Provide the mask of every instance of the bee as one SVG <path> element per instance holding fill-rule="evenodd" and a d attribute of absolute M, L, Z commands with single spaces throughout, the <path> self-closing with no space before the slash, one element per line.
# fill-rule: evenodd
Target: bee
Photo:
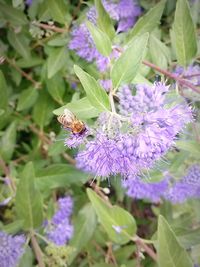
<path fill-rule="evenodd" d="M 70 129 L 73 134 L 80 134 L 84 132 L 86 128 L 84 123 L 75 116 L 70 110 L 66 109 L 64 109 L 64 113 L 59 116 L 58 117 L 57 119 L 64 128 Z"/>

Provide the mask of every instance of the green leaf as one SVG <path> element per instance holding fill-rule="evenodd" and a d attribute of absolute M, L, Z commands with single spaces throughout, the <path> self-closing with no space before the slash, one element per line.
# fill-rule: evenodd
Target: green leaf
<path fill-rule="evenodd" d="M 130 38 L 131 38 L 137 35 L 140 35 L 147 32 L 151 32 L 159 25 L 163 12 L 165 6 L 166 0 L 162 0 L 152 8 L 143 16 L 137 21 L 134 27 L 130 33 Z"/>
<path fill-rule="evenodd" d="M 10 160 L 11 159 L 15 148 L 16 142 L 16 123 L 15 121 L 11 123 L 5 131 L 1 139 L 0 144 L 0 152 L 1 156 L 6 162 Z"/>
<path fill-rule="evenodd" d="M 27 246 L 24 253 L 23 254 L 20 260 L 18 267 L 31 267 L 35 265 L 33 265 L 34 259 L 34 255 L 32 249 L 28 246 Z"/>
<path fill-rule="evenodd" d="M 37 101 L 33 109 L 33 118 L 36 124 L 37 124 L 42 128 L 47 125 L 48 125 L 53 115 L 52 112 L 53 108 L 54 110 L 54 105 L 53 101 L 49 95 L 50 94 L 46 93 L 43 89 L 39 92 L 39 96 Z"/>
<path fill-rule="evenodd" d="M 109 205 L 96 194 L 93 190 L 89 189 L 87 189 L 87 193 L 90 200 L 98 216 L 100 223 L 102 224 L 106 231 L 112 241 L 118 244 L 125 244 L 130 241 L 131 238 L 135 236 L 136 230 L 136 224 L 134 219 L 131 215 L 130 213 L 120 207 L 116 206 L 111 206 Z M 116 231 L 113 227 L 118 227 L 120 230 L 120 232 Z"/>
<path fill-rule="evenodd" d="M 36 190 L 35 185 L 35 177 L 33 164 L 34 163 L 30 162 L 25 166 L 20 178 L 19 183 L 17 187 L 16 198 L 16 211 L 19 219 L 20 219 L 24 220 L 24 230 L 28 230 L 36 228 L 42 225 L 43 219 L 42 201 L 41 196 L 38 190 Z"/>
<path fill-rule="evenodd" d="M 65 90 L 65 86 L 63 78 L 59 75 L 54 75 L 51 79 L 47 79 L 46 81 L 47 87 L 49 93 L 55 101 L 56 101 L 60 104 L 63 104 L 63 97 Z"/>
<path fill-rule="evenodd" d="M 16 26 L 20 26 L 24 25 L 28 23 L 28 21 L 24 13 L 20 10 L 16 9 L 9 5 L 6 5 L 1 2 L 0 14 L 2 14 L 5 20 L 9 22 L 12 25 Z"/>
<path fill-rule="evenodd" d="M 67 4 L 62 0 L 48 0 L 48 3 L 49 11 L 53 19 L 54 20 L 62 24 L 65 24 L 66 21 L 65 18 L 66 15 L 68 10 L 67 9 Z"/>
<path fill-rule="evenodd" d="M 71 165 L 58 163 L 59 164 L 54 164 L 46 168 L 40 169 L 40 170 L 36 172 L 36 181 L 35 181 L 37 188 L 38 188 L 43 191 L 61 187 L 65 187 L 71 185 L 69 184 L 78 183 L 84 183 L 89 179 L 88 174 L 81 172 Z"/>
<path fill-rule="evenodd" d="M 179 149 L 184 150 L 199 158 L 200 156 L 199 152 L 200 150 L 200 144 L 195 141 L 191 140 L 192 141 L 188 140 L 178 140 L 177 142 L 176 140 L 176 145 Z"/>
<path fill-rule="evenodd" d="M 22 34 L 18 34 L 13 31 L 9 31 L 8 34 L 8 38 L 9 42 L 13 47 L 22 57 L 26 59 L 30 57 L 30 50 L 28 45 L 28 41 L 26 37 Z"/>
<path fill-rule="evenodd" d="M 7 86 L 5 78 L 3 73 L 0 69 L 0 97 L 1 95 L 0 108 L 4 110 L 8 109 L 7 108 L 8 102 L 8 97 Z"/>
<path fill-rule="evenodd" d="M 176 54 L 179 65 L 186 66 L 196 54 L 197 52 L 197 41 L 194 24 L 191 15 L 190 9 L 187 0 L 178 0 L 176 6 L 175 17 L 172 30 L 173 30 L 173 38 L 175 42 L 174 47 L 175 45 Z"/>
<path fill-rule="evenodd" d="M 112 44 L 110 40 L 106 34 L 91 23 L 88 20 L 86 24 L 90 32 L 96 47 L 99 52 L 103 55 L 107 57 L 108 56 L 109 56 L 112 50 Z"/>
<path fill-rule="evenodd" d="M 159 267 L 192 267 L 193 265 L 187 253 L 183 247 L 182 248 L 180 244 L 177 239 L 177 238 L 174 233 L 170 226 L 164 218 L 164 217 L 160 215 L 159 217 L 158 226 L 158 263 Z"/>
<path fill-rule="evenodd" d="M 48 79 L 52 78 L 57 72 L 63 68 L 63 66 L 67 64 L 67 51 L 65 47 L 61 47 L 63 48 L 56 48 L 52 49 L 52 50 L 47 60 L 47 65 Z"/>
<path fill-rule="evenodd" d="M 168 67 L 168 62 L 169 64 L 171 60 L 170 57 L 170 52 L 168 47 L 162 42 L 157 38 L 151 34 L 149 40 L 150 55 L 153 63 L 160 67 L 164 69 L 167 69 Z"/>
<path fill-rule="evenodd" d="M 42 58 L 38 57 L 31 57 L 26 59 L 22 58 L 16 61 L 17 66 L 19 66 L 21 68 L 29 68 L 34 67 L 39 65 L 44 64 L 44 60 Z"/>
<path fill-rule="evenodd" d="M 123 83 L 129 83 L 133 80 L 136 75 L 144 56 L 145 56 L 146 48 L 148 40 L 149 35 L 150 34 L 146 33 L 141 36 L 135 38 L 131 41 L 130 45 L 123 53 L 120 57 L 114 64 L 111 70 L 111 77 L 113 84 L 114 87 L 117 88 Z"/>
<path fill-rule="evenodd" d="M 82 119 L 87 119 L 97 117 L 99 113 L 99 111 L 95 108 L 91 104 L 87 98 L 88 97 L 84 97 L 84 98 L 74 101 L 53 111 L 53 112 L 55 115 L 59 115 L 63 114 L 65 108 L 69 109 L 72 112 L 79 118 Z"/>
<path fill-rule="evenodd" d="M 91 104 L 93 106 L 100 111 L 110 110 L 110 105 L 108 96 L 106 92 L 105 91 L 94 78 L 80 68 L 79 66 L 75 65 L 74 68 L 74 70 L 80 81 L 83 87 L 86 92 L 87 97 Z"/>
<path fill-rule="evenodd" d="M 112 21 L 109 16 L 107 12 L 105 10 L 101 2 L 101 0 L 95 0 L 95 5 L 97 12 L 97 25 L 103 32 L 107 34 L 108 38 L 109 36 L 111 40 L 114 38 L 115 34 L 114 25 L 113 27 Z"/>
<path fill-rule="evenodd" d="M 92 237 L 97 224 L 96 219 L 96 215 L 93 208 L 91 204 L 87 204 L 79 213 L 74 223 L 74 227 L 75 229 L 73 237 L 69 244 L 71 247 L 75 248 L 75 252 L 71 255 L 69 260 L 68 262 L 69 266 L 75 258 L 82 249 L 88 242 Z"/>
<path fill-rule="evenodd" d="M 36 101 L 38 96 L 38 92 L 36 88 L 31 87 L 30 88 L 25 90 L 20 94 L 17 106 L 17 111 L 21 111 L 22 110 L 27 109 L 33 106 L 33 105 Z"/>

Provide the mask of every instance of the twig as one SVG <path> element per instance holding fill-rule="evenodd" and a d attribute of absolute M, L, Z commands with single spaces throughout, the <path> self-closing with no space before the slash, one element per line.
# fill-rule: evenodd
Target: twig
<path fill-rule="evenodd" d="M 136 237 L 132 239 L 136 244 L 137 245 L 138 245 L 142 248 L 143 248 L 146 253 L 155 261 L 157 261 L 157 256 L 153 249 L 142 241 L 142 239 L 137 236 Z"/>
<path fill-rule="evenodd" d="M 16 187 L 15 183 L 11 177 L 10 176 L 10 171 L 8 167 L 4 161 L 3 158 L 0 157 L 0 166 L 2 169 L 6 177 L 7 178 L 9 179 L 8 186 L 10 187 L 11 191 L 16 192 Z"/>
<path fill-rule="evenodd" d="M 68 154 L 67 153 L 63 153 L 62 155 L 64 159 L 66 159 L 70 164 L 75 165 L 76 164 L 76 160 L 75 160 Z"/>
<path fill-rule="evenodd" d="M 20 68 L 18 67 L 13 59 L 5 58 L 5 61 L 9 62 L 7 63 L 9 64 L 13 67 L 24 77 L 28 80 L 32 82 L 33 83 L 35 88 L 37 89 L 41 88 L 41 83 L 34 80 L 30 75 L 25 72 Z"/>
<path fill-rule="evenodd" d="M 97 185 L 93 182 L 93 183 L 90 184 L 90 185 L 94 190 L 106 203 L 109 207 L 112 207 L 112 204 L 110 202 L 108 197 L 104 195 L 104 194 Z"/>
<path fill-rule="evenodd" d="M 52 30 L 52 31 L 60 33 L 64 33 L 68 32 L 68 29 L 67 28 L 63 28 L 57 27 L 54 25 L 52 25 L 41 23 L 34 21 L 33 20 L 32 24 L 38 27 L 48 30 Z"/>
<path fill-rule="evenodd" d="M 112 243 L 110 242 L 109 241 L 107 245 L 108 247 L 108 248 L 106 256 L 106 263 L 110 263 L 110 259 L 112 261 L 115 266 L 117 266 L 118 265 L 114 255 L 113 252 L 112 247 Z"/>
<path fill-rule="evenodd" d="M 200 88 L 198 88 L 198 87 L 194 85 L 190 82 L 177 75 L 166 70 L 161 69 L 161 68 L 150 62 L 145 60 L 143 60 L 142 63 L 147 66 L 152 68 L 165 75 L 172 79 L 176 80 L 180 85 L 189 87 L 190 88 L 194 91 L 198 93 L 200 93 Z"/>
<path fill-rule="evenodd" d="M 36 238 L 33 232 L 31 232 L 31 244 L 32 244 L 35 255 L 38 262 L 38 266 L 41 267 L 45 267 L 45 265 L 42 258 L 43 257 L 42 253 L 43 254 L 38 243 Z"/>

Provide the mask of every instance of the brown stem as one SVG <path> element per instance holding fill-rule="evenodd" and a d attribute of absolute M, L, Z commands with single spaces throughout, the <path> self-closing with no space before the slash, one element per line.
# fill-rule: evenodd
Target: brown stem
<path fill-rule="evenodd" d="M 165 75 L 172 79 L 176 80 L 180 85 L 189 87 L 190 88 L 194 91 L 198 93 L 200 93 L 200 88 L 197 87 L 190 82 L 177 75 L 170 72 L 166 70 L 164 70 L 152 63 L 148 61 L 144 60 L 143 59 L 142 63 L 147 66 L 152 68 Z"/>
<path fill-rule="evenodd" d="M 65 33 L 68 32 L 68 29 L 64 28 L 56 27 L 55 25 L 51 25 L 37 22 L 33 21 L 35 22 L 32 22 L 32 24 L 39 27 L 47 30 L 51 30 L 55 32 L 61 33 Z"/>
<path fill-rule="evenodd" d="M 106 263 L 108 263 L 109 264 L 111 260 L 113 262 L 114 266 L 118 266 L 117 262 L 113 253 L 112 247 L 112 243 L 110 242 L 109 241 L 107 245 L 108 247 L 108 248 L 106 256 L 106 261 L 105 259 Z"/>
<path fill-rule="evenodd" d="M 7 179 L 8 177 L 9 181 L 8 185 L 13 192 L 16 192 L 16 187 L 15 183 L 11 177 L 10 176 L 10 171 L 8 167 L 4 161 L 3 158 L 0 157 L 0 166 L 2 169 Z"/>
<path fill-rule="evenodd" d="M 13 60 L 7 59 L 5 60 L 12 66 L 24 77 L 28 80 L 32 82 L 37 89 L 41 88 L 41 84 L 33 79 L 30 75 L 25 72 L 18 67 Z"/>
<path fill-rule="evenodd" d="M 154 261 L 157 261 L 157 256 L 153 249 L 143 242 L 142 239 L 137 236 L 135 236 L 137 237 L 132 240 L 137 244 L 135 245 L 137 245 L 141 247 Z"/>
<path fill-rule="evenodd" d="M 66 159 L 70 164 L 75 165 L 76 163 L 76 162 L 69 154 L 65 153 L 62 154 L 62 155 L 64 159 Z"/>
<path fill-rule="evenodd" d="M 6 58 L 5 61 L 9 62 L 7 63 L 9 64 L 17 70 L 21 75 L 34 84 L 34 87 L 37 89 L 41 88 L 41 83 L 34 80 L 30 75 L 25 72 L 20 68 L 18 67 L 13 59 Z"/>
<path fill-rule="evenodd" d="M 37 260 L 38 264 L 39 267 L 45 267 L 45 265 L 43 261 L 43 257 L 42 253 L 43 254 L 38 243 L 36 238 L 33 232 L 31 232 L 31 242 L 33 249 L 34 252 Z"/>

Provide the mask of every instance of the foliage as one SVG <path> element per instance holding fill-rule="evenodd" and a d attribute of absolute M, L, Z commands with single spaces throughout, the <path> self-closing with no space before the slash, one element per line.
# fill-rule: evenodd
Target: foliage
<path fill-rule="evenodd" d="M 200 54 L 199 50 L 200 0 L 179 0 L 175 1 L 165 0 L 138 0 L 138 14 L 133 25 L 127 31 L 117 31 L 121 18 L 115 18 L 104 2 L 120 2 L 99 0 L 85 2 L 81 1 L 55 0 L 0 0 L 0 173 L 0 231 L 12 236 L 21 235 L 26 238 L 19 267 L 50 266 L 110 267 L 114 266 L 123 267 L 135 266 L 184 267 L 200 266 L 199 248 L 200 216 L 199 212 L 200 174 L 195 175 L 195 190 L 187 188 L 189 198 L 184 203 L 174 204 L 165 194 L 158 202 L 153 203 L 148 199 L 139 200 L 128 196 L 122 182 L 124 178 L 117 175 L 103 179 L 81 169 L 76 164 L 77 148 L 71 149 L 66 140 L 74 137 L 71 131 L 62 127 L 57 120 L 57 116 L 62 115 L 67 109 L 74 113 L 78 120 L 83 120 L 89 138 L 99 133 L 89 129 L 97 129 L 102 111 L 112 115 L 108 119 L 108 135 L 118 128 L 113 118 L 119 110 L 123 85 L 129 84 L 136 96 L 136 84 L 147 84 L 151 87 L 159 73 L 161 81 L 168 79 L 167 84 L 171 84 L 166 107 L 174 107 L 176 103 L 180 103 L 180 95 L 184 97 L 193 111 L 194 118 L 185 131 L 176 134 L 176 141 L 165 156 L 145 172 L 141 171 L 141 180 L 150 184 L 159 182 L 166 178 L 169 183 L 175 184 L 187 178 L 187 170 L 190 165 L 199 163 L 200 153 L 199 95 L 200 91 Z M 73 198 L 74 204 L 72 219 L 73 229 L 73 236 L 69 243 L 59 247 L 49 241 L 44 228 L 58 209 L 57 200 L 69 195 Z M 76 49 L 69 49 L 74 29 L 82 24 L 90 38 L 89 52 L 93 53 L 92 60 L 80 55 Z M 87 14 L 92 5 L 96 8 L 96 19 L 95 24 Z M 123 133 L 129 128 L 123 120 Z M 103 72 L 99 65 L 105 62 Z M 182 72 L 177 72 L 179 67 L 183 67 Z M 84 142 L 79 146 L 83 150 Z M 79 43 L 83 48 L 86 43 Z M 109 82 L 106 88 L 104 81 Z M 2 246 L 0 237 L 0 252 Z"/>

